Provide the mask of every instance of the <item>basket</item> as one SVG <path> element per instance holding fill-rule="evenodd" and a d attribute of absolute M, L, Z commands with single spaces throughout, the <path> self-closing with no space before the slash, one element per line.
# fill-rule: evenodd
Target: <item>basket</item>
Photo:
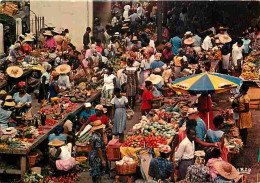
<path fill-rule="evenodd" d="M 81 146 L 76 145 L 76 151 L 79 152 L 89 152 L 92 148 L 92 146 L 91 145 Z"/>
<path fill-rule="evenodd" d="M 80 162 L 78 163 L 82 163 L 86 162 L 87 158 L 84 156 L 79 156 L 81 157 L 76 157 L 76 161 Z"/>
<path fill-rule="evenodd" d="M 131 164 L 127 164 L 126 162 L 122 165 L 117 165 L 116 163 L 116 170 L 117 174 L 126 175 L 130 174 L 134 174 L 136 171 L 136 163 Z"/>
<path fill-rule="evenodd" d="M 38 156 L 38 154 L 30 156 L 28 156 L 30 166 L 34 166 L 36 161 L 36 159 Z"/>

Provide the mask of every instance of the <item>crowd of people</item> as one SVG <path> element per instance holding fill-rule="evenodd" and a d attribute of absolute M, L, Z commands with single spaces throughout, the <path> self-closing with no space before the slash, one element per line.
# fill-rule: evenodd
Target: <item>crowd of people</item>
<path fill-rule="evenodd" d="M 49 53 L 49 61 L 42 64 L 40 80 L 38 103 L 50 101 L 61 92 L 70 89 L 82 82 L 102 83 L 100 103 L 94 107 L 91 103 L 84 103 L 85 107 L 77 119 L 76 115 L 71 113 L 67 118 L 62 128 L 56 128 L 54 133 L 49 136 L 49 145 L 54 147 L 52 153 L 56 162 L 56 169 L 66 171 L 75 166 L 75 159 L 71 158 L 72 147 L 75 139 L 75 131 L 79 134 L 91 123 L 93 132 L 90 139 L 92 148 L 89 153 L 90 173 L 93 182 L 98 182 L 105 172 L 108 172 L 108 162 L 105 154 L 107 141 L 104 134 L 111 130 L 114 136 L 119 136 L 120 142 L 124 142 L 124 136 L 127 120 L 126 107 L 133 110 L 137 109 L 137 102 L 142 102 L 141 109 L 142 115 L 147 115 L 150 111 L 164 96 L 164 88 L 170 88 L 171 82 L 184 76 L 212 71 L 211 61 L 215 60 L 219 61 L 219 72 L 236 76 L 241 73 L 241 66 L 245 57 L 249 55 L 251 51 L 259 49 L 260 43 L 260 35 L 257 27 L 249 27 L 239 36 L 229 34 L 229 28 L 221 26 L 201 31 L 197 29 L 192 32 L 188 30 L 183 34 L 177 29 L 172 37 L 170 37 L 168 25 L 163 25 L 162 43 L 157 40 L 156 23 L 157 8 L 156 4 L 146 2 L 142 3 L 118 2 L 113 4 L 111 22 L 103 27 L 99 18 L 95 18 L 93 29 L 87 27 L 83 37 L 83 48 L 80 52 L 71 41 L 68 29 L 61 29 L 57 30 L 53 27 L 49 27 L 41 32 L 39 44 L 41 51 Z M 213 181 L 220 182 L 237 179 L 238 175 L 233 166 L 224 161 L 223 154 L 224 132 L 222 131 L 224 119 L 218 116 L 213 119 L 211 97 L 202 95 L 199 99 L 198 109 L 189 109 L 188 118 L 184 126 L 180 125 L 180 132 L 170 146 L 160 146 L 161 156 L 152 160 L 150 166 L 149 173 L 156 181 L 160 180 L 164 181 L 173 175 L 174 169 L 173 162 L 167 158 L 175 153 L 175 158 L 178 163 L 178 179 L 183 181 L 188 175 L 195 176 L 188 167 L 194 164 L 194 151 L 207 147 L 215 147 L 206 163 Z M 10 75 L 18 75 L 20 70 L 15 67 L 22 61 L 29 61 L 36 49 L 35 38 L 33 34 L 19 35 L 19 39 L 8 49 L 6 61 L 7 66 L 11 68 Z M 1 94 L 2 104 L 0 122 L 2 129 L 6 128 L 10 117 L 15 121 L 19 120 L 9 111 L 11 107 L 20 104 L 24 106 L 24 112 L 30 111 L 32 99 L 30 94 L 26 93 L 26 83 L 22 81 L 17 84 L 17 92 L 13 94 L 8 92 Z M 242 85 L 240 91 L 236 98 L 238 104 L 234 106 L 234 112 L 239 114 L 237 120 L 243 142 L 246 146 L 247 129 L 252 127 L 252 120 L 249 108 L 248 85 Z M 186 14 L 184 9 L 180 16 L 180 21 L 186 24 Z M 209 112 L 205 109 L 211 110 L 210 117 L 204 115 Z"/>

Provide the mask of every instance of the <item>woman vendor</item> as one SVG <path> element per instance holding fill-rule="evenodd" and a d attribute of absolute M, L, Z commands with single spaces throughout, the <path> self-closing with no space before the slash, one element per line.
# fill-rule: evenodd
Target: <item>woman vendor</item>
<path fill-rule="evenodd" d="M 26 94 L 26 84 L 24 81 L 20 82 L 19 82 L 17 86 L 18 86 L 18 92 L 16 92 L 13 96 L 14 99 L 17 105 L 18 104 L 20 103 L 23 104 L 25 108 L 25 112 L 28 112 L 29 108 L 31 108 L 31 104 L 32 100 L 31 95 L 30 96 L 27 92 Z"/>
<path fill-rule="evenodd" d="M 237 96 L 237 100 L 239 101 L 239 106 L 234 108 L 234 112 L 235 112 L 239 113 L 239 117 L 237 125 L 238 125 L 240 133 L 244 146 L 245 148 L 247 145 L 247 140 L 248 132 L 248 128 L 252 128 L 253 123 L 252 120 L 252 115 L 249 109 L 249 105 L 250 99 L 247 93 L 249 89 L 249 86 L 243 83 L 240 89 L 240 95 Z"/>
<path fill-rule="evenodd" d="M 103 133 L 103 129 L 105 126 L 106 125 L 102 124 L 100 120 L 96 120 L 98 121 L 94 121 L 92 125 L 93 126 L 92 130 L 93 132 L 90 137 L 90 141 L 92 148 L 89 153 L 89 161 L 90 171 L 90 175 L 92 178 L 92 182 L 95 183 L 102 182 L 102 176 L 109 171 L 108 161 L 107 159 L 106 150 L 106 146 L 104 141 L 102 137 L 103 137 L 104 131 Z"/>
<path fill-rule="evenodd" d="M 90 117 L 95 114 L 95 110 L 91 109 L 92 106 L 91 103 L 85 103 L 84 105 L 85 109 L 80 113 L 80 116 L 79 121 L 82 125 L 87 122 Z"/>
<path fill-rule="evenodd" d="M 56 72 L 59 73 L 59 78 L 57 82 L 59 87 L 59 89 L 64 90 L 69 89 L 71 86 L 71 84 L 69 76 L 67 74 L 71 71 L 71 67 L 69 65 L 65 64 L 61 65 L 57 67 L 56 68 Z"/>
<path fill-rule="evenodd" d="M 51 75 L 52 77 L 52 81 L 49 87 L 49 91 L 50 93 L 49 97 L 49 101 L 51 101 L 51 98 L 56 97 L 58 96 L 59 90 L 58 84 L 57 82 L 59 75 L 59 73 L 55 71 L 53 71 Z"/>
<path fill-rule="evenodd" d="M 0 107 L 0 122 L 1 130 L 6 129 L 4 128 L 8 128 L 8 124 L 11 116 L 12 116 L 12 111 L 11 113 L 10 109 L 15 106 L 15 103 L 13 99 L 12 100 L 12 96 L 8 95 L 7 94 L 3 107 L 4 108 Z"/>
<path fill-rule="evenodd" d="M 64 135 L 65 133 L 68 137 L 68 140 L 72 140 L 74 136 L 74 129 L 73 129 L 75 121 L 76 121 L 76 115 L 74 113 L 70 113 L 67 118 L 67 119 L 64 124 L 63 127 L 64 131 Z"/>
<path fill-rule="evenodd" d="M 46 40 L 45 41 L 44 46 L 47 50 L 54 51 L 55 51 L 57 47 L 57 43 L 53 36 L 54 35 L 50 32 L 52 31 L 47 31 L 42 35 L 46 36 Z"/>
<path fill-rule="evenodd" d="M 115 135 L 119 135 L 120 142 L 123 142 L 124 136 L 124 131 L 126 128 L 126 122 L 127 116 L 125 108 L 128 103 L 128 99 L 120 94 L 120 89 L 118 88 L 116 88 L 114 94 L 115 92 L 115 96 L 112 100 L 111 103 L 113 104 L 112 111 L 112 119 L 114 119 L 113 126 L 113 132 Z"/>
<path fill-rule="evenodd" d="M 109 118 L 105 115 L 103 114 L 106 113 L 106 109 L 101 105 L 97 105 L 95 108 L 95 112 L 96 114 L 91 115 L 88 120 L 87 123 L 84 123 L 79 132 L 79 134 L 81 133 L 88 124 L 97 120 L 100 120 L 102 124 L 106 125 L 107 127 L 109 123 Z"/>
<path fill-rule="evenodd" d="M 52 150 L 52 153 L 50 153 L 52 157 L 55 161 L 56 169 L 60 171 L 68 171 L 74 167 L 77 163 L 77 161 L 71 156 L 72 150 L 72 143 L 67 143 L 69 144 L 65 145 L 65 142 L 60 140 L 57 138 L 47 144 L 50 146 L 56 148 Z"/>
<path fill-rule="evenodd" d="M 16 62 L 23 59 L 23 55 L 20 51 L 19 48 L 20 50 L 21 44 L 19 43 L 15 43 L 13 46 L 13 50 L 11 50 L 9 54 L 12 58 L 12 64 L 17 65 L 16 63 L 18 63 Z"/>

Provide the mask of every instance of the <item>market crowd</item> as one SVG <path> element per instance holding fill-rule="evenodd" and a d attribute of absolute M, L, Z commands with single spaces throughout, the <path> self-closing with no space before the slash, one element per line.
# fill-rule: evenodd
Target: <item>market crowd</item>
<path fill-rule="evenodd" d="M 3 60 L 10 82 L 18 86 L 7 92 L 0 91 L 1 100 L 0 117 L 1 130 L 8 128 L 10 118 L 13 124 L 20 123 L 14 108 L 20 105 L 19 114 L 31 113 L 32 97 L 27 91 L 28 83 L 20 79 L 23 73 L 21 67 L 28 67 L 29 63 L 33 63 L 40 54 L 40 63 L 33 67 L 35 76 L 39 83 L 33 91 L 38 98 L 40 105 L 57 100 L 59 93 L 70 90 L 83 82 L 89 87 L 99 86 L 101 93 L 100 101 L 93 103 L 85 103 L 83 111 L 78 115 L 70 113 L 65 121 L 64 125 L 56 128 L 54 133 L 49 136 L 50 151 L 54 158 L 57 170 L 63 170 L 67 171 L 76 165 L 76 161 L 72 156 L 72 148 L 77 138 L 83 138 L 85 133 L 91 129 L 92 133 L 89 137 L 89 141 L 92 147 L 88 155 L 91 176 L 94 183 L 100 181 L 103 175 L 108 172 L 109 166 L 106 153 L 106 144 L 115 136 L 119 136 L 119 141 L 124 142 L 127 119 L 133 115 L 133 111 L 138 109 L 137 103 L 141 103 L 141 113 L 145 116 L 150 114 L 151 110 L 161 105 L 161 101 L 166 97 L 171 97 L 177 93 L 171 89 L 171 83 L 177 79 L 182 77 L 205 72 L 218 72 L 239 77 L 242 71 L 243 61 L 254 51 L 259 50 L 260 42 L 260 35 L 257 27 L 249 27 L 239 36 L 229 35 L 229 30 L 233 27 L 225 27 L 220 25 L 203 31 L 198 30 L 181 32 L 177 28 L 172 37 L 170 35 L 168 25 L 163 25 L 162 38 L 162 43 L 158 44 L 156 28 L 156 4 L 150 3 L 141 3 L 115 2 L 112 11 L 112 18 L 109 24 L 103 27 L 99 18 L 95 18 L 93 28 L 87 27 L 83 37 L 83 49 L 76 48 L 71 41 L 69 29 L 55 29 L 55 27 L 48 27 L 42 30 L 36 47 L 36 40 L 33 34 L 20 35 L 18 40 L 9 47 L 7 57 Z M 211 96 L 200 95 L 195 108 L 189 108 L 183 116 L 184 120 L 178 125 L 181 130 L 170 145 L 159 146 L 160 156 L 151 160 L 149 174 L 156 181 L 160 180 L 164 182 L 168 180 L 174 181 L 174 171 L 178 169 L 178 180 L 190 179 L 194 182 L 206 182 L 210 180 L 216 182 L 233 181 L 239 178 L 238 172 L 226 159 L 224 148 L 225 134 L 223 128 L 224 118 L 220 116 L 213 117 Z M 247 146 L 247 129 L 252 127 L 252 120 L 249 108 L 248 86 L 244 84 L 236 92 L 235 98 L 237 102 L 233 102 L 234 118 L 238 126 L 243 143 Z M 194 165 L 195 151 L 207 148 L 205 166 L 198 167 Z M 179 21 L 186 25 L 187 14 L 184 8 L 180 15 Z M 218 67 L 212 64 L 218 62 Z"/>

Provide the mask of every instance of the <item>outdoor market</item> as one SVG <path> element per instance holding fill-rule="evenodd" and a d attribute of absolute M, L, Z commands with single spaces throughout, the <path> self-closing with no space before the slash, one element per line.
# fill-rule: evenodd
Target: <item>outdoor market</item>
<path fill-rule="evenodd" d="M 260 154 L 259 150 L 260 88 L 260 2 L 227 2 L 223 4 L 216 2 L 147 1 L 78 1 L 51 2 L 22 1 L 0 1 L 0 182 L 20 182 L 25 183 L 46 182 L 117 182 L 137 183 L 146 182 L 162 183 L 171 182 L 258 182 Z M 241 16 L 228 18 L 233 11 L 231 7 L 235 7 L 241 12 Z M 220 7 L 224 9 L 218 12 L 218 18 L 208 12 Z M 76 16 L 81 10 L 89 16 L 84 18 Z M 200 9 L 202 14 L 195 13 Z M 67 13 L 75 10 L 75 14 Z M 60 9 L 53 8 L 60 5 Z"/>

